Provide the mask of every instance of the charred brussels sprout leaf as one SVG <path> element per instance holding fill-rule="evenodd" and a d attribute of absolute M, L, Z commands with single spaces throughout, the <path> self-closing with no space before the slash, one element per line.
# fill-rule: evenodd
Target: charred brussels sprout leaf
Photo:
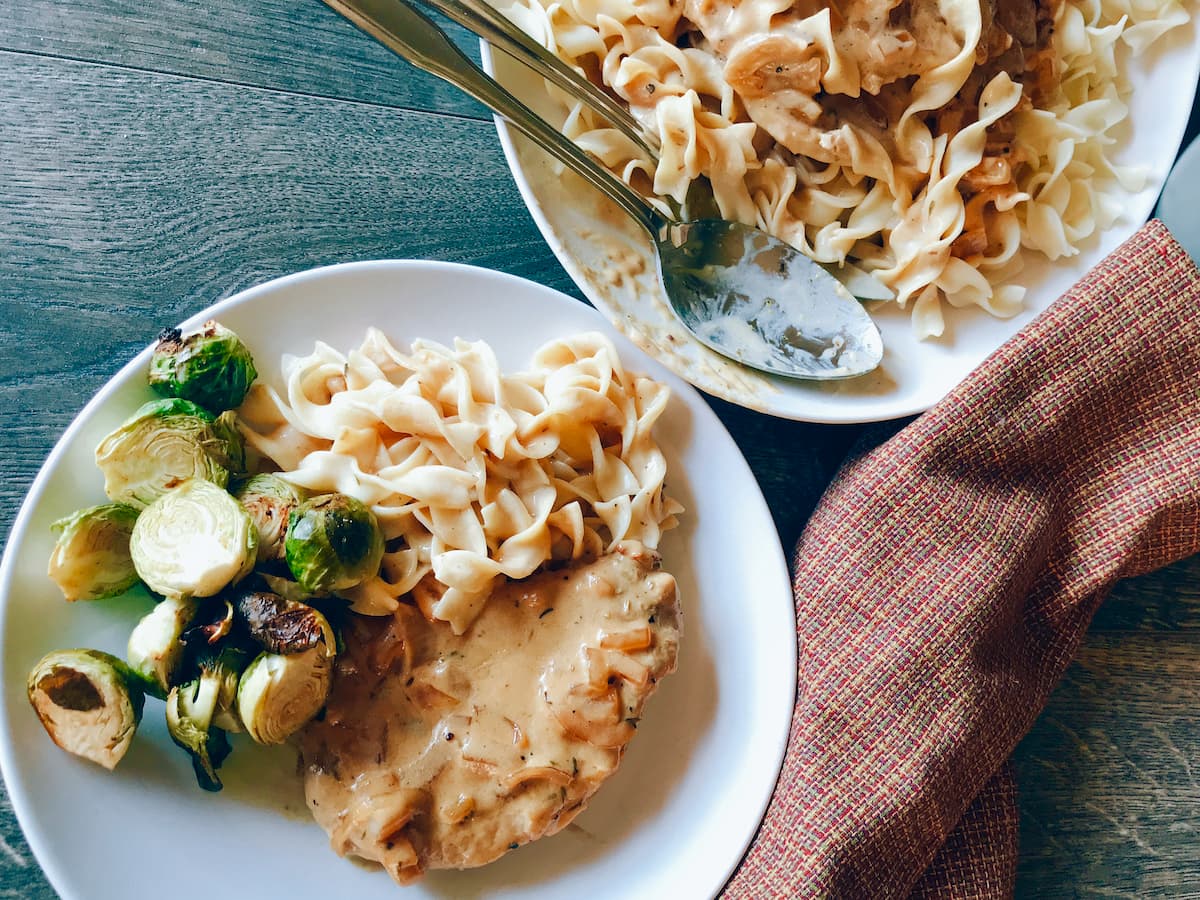
<path fill-rule="evenodd" d="M 135 508 L 121 504 L 106 504 L 80 510 L 51 525 L 58 537 L 48 565 L 48 574 L 58 585 L 68 601 L 104 599 L 122 594 L 138 582 L 138 577 L 129 551 L 130 537 L 139 512 Z"/>
<path fill-rule="evenodd" d="M 235 620 L 233 605 L 229 600 L 218 597 L 206 600 L 186 631 L 181 636 L 182 642 L 189 647 L 216 646 L 232 632 Z"/>
<path fill-rule="evenodd" d="M 148 374 L 148 382 L 153 390 L 163 396 L 185 398 L 215 412 L 233 409 L 241 403 L 257 374 L 250 352 L 235 333 L 214 321 L 208 321 L 197 331 L 184 334 L 178 327 L 163 330 L 153 353 Z"/>
<path fill-rule="evenodd" d="M 193 479 L 162 496 L 143 511 L 134 527 L 131 539 L 131 554 L 139 575 L 152 590 L 167 597 L 209 597 L 250 573 L 256 560 L 257 532 L 244 508 L 226 491 L 207 481 Z"/>
<path fill-rule="evenodd" d="M 260 474 L 250 478 L 237 488 L 234 495 L 250 515 L 259 536 L 258 562 L 267 562 L 284 559 L 284 544 L 290 513 L 300 503 L 302 498 L 298 489 L 283 479 L 273 474 Z"/>
<path fill-rule="evenodd" d="M 336 639 L 330 624 L 321 612 L 303 603 L 287 599 L 275 593 L 249 591 L 239 595 L 234 602 L 238 617 L 244 624 L 251 637 L 267 651 L 284 655 L 298 653 L 323 645 L 325 652 L 332 657 L 336 652 Z"/>
<path fill-rule="evenodd" d="M 311 720 L 324 706 L 331 686 L 332 661 L 322 646 L 301 653 L 288 655 L 264 653 L 255 658 L 240 678 L 237 695 L 237 710 L 239 719 L 252 739 L 261 744 L 278 744 L 284 741 Z"/>
<path fill-rule="evenodd" d="M 295 508 L 289 519 L 285 544 L 285 554 L 288 567 L 301 587 L 310 592 L 334 591 L 349 588 L 378 572 L 384 549 L 384 539 L 377 520 L 369 508 L 354 498 L 340 494 L 327 494 L 306 501 Z"/>
<path fill-rule="evenodd" d="M 141 718 L 145 698 L 138 677 L 118 658 L 96 650 L 72 649 L 52 652 L 43 657 L 30 672 L 27 683 L 28 698 L 49 736 L 62 749 L 112 770 L 124 756 L 129 747 Z"/>
<path fill-rule="evenodd" d="M 105 478 L 105 493 L 111 500 L 141 509 L 180 484 L 191 479 L 207 480 L 222 488 L 227 485 L 230 475 L 230 450 L 227 439 L 216 434 L 212 415 L 195 404 L 183 399 L 163 399 L 147 402 L 118 428 L 103 439 L 96 449 L 96 462 Z"/>

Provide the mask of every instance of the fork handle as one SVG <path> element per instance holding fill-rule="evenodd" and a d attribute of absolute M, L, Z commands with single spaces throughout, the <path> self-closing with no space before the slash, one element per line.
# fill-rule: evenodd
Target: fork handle
<path fill-rule="evenodd" d="M 600 113 L 614 127 L 635 144 L 648 160 L 657 164 L 658 156 L 642 127 L 625 108 L 527 34 L 485 0 L 419 0 L 425 5 L 437 10 L 470 31 L 506 52 L 576 99 Z"/>
<path fill-rule="evenodd" d="M 629 187 L 595 162 L 571 140 L 547 123 L 466 57 L 435 23 L 404 0 L 323 0 L 332 8 L 410 63 L 454 85 L 505 119 L 545 150 L 601 191 L 656 237 L 667 220 Z"/>

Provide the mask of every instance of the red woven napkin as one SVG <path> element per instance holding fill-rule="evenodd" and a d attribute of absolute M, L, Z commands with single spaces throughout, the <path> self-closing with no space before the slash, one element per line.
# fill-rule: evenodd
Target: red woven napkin
<path fill-rule="evenodd" d="M 799 640 L 799 691 L 784 768 L 760 831 L 724 894 L 727 898 L 892 897 L 920 896 L 991 897 L 1011 895 L 1016 861 L 1016 793 L 1006 762 L 1070 662 L 1099 603 L 1118 579 L 1155 569 L 1200 550 L 1200 273 L 1161 223 L 1152 221 L 988 360 L 953 393 L 882 446 L 847 465 L 826 493 L 795 550 L 795 585 Z"/>

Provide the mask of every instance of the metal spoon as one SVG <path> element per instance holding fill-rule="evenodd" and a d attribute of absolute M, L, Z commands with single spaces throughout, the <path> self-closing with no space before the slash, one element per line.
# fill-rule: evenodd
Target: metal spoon
<path fill-rule="evenodd" d="M 804 379 L 838 379 L 864 374 L 878 366 L 883 352 L 880 332 L 857 300 L 833 277 L 792 246 L 759 230 L 717 218 L 682 222 L 664 216 L 471 62 L 434 23 L 404 0 L 324 0 L 328 5 L 414 65 L 453 84 L 505 118 L 537 144 L 595 186 L 645 228 L 656 245 L 660 278 L 674 312 L 700 342 L 721 354 L 750 367 L 773 374 Z"/>

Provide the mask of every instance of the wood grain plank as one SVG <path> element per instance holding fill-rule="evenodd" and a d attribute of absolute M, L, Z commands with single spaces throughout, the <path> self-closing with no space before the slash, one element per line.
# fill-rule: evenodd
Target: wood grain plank
<path fill-rule="evenodd" d="M 1200 886 L 1200 675 L 1195 634 L 1142 632 L 1092 635 L 1016 756 L 1022 815 L 1018 897 L 1195 897 Z"/>
<path fill-rule="evenodd" d="M 1200 628 L 1200 556 L 1195 556 L 1146 575 L 1118 583 L 1096 614 L 1090 627 L 1093 632 L 1154 631 L 1195 631 Z"/>
<path fill-rule="evenodd" d="M 325 97 L 336 97 L 415 110 L 432 111 L 475 118 L 489 118 L 488 111 L 447 84 L 410 66 L 317 0 L 207 0 L 201 4 L 182 0 L 75 0 L 68 4 L 31 0 L 5 0 L 5 15 L 0 17 L 0 49 L 97 62 Z M 455 24 L 435 15 L 457 45 L 478 63 L 479 39 Z"/>

